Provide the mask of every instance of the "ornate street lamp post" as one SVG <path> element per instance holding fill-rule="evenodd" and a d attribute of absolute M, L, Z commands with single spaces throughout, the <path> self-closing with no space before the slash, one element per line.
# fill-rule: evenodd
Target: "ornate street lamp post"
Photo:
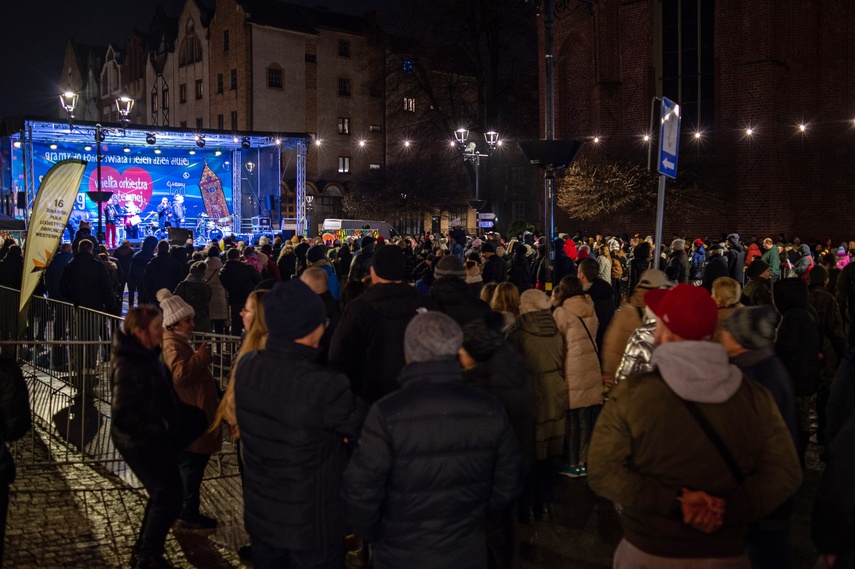
<path fill-rule="evenodd" d="M 501 141 L 499 135 L 496 131 L 489 131 L 484 133 L 485 140 L 488 145 L 489 152 L 484 154 L 477 150 L 475 141 L 468 141 L 469 133 L 468 129 L 461 128 L 454 131 L 454 136 L 464 161 L 472 162 L 475 172 L 475 199 L 469 202 L 470 207 L 477 211 L 484 207 L 486 200 L 481 200 L 479 193 L 480 165 L 482 159 L 487 160 L 497 145 L 501 145 Z"/>

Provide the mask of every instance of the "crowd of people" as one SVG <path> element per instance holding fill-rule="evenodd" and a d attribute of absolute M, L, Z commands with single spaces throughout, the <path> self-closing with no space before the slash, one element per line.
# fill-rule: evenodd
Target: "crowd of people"
<path fill-rule="evenodd" d="M 506 240 L 496 233 L 476 237 L 454 227 L 446 234 L 386 239 L 369 235 L 329 243 L 320 239 L 263 237 L 256 243 L 213 242 L 202 248 L 174 246 L 150 236 L 136 252 L 125 242 L 111 252 L 87 236 L 61 247 L 46 270 L 43 294 L 102 312 L 119 313 L 127 290 L 125 325 L 112 337 L 113 441 L 150 495 L 132 562 L 139 567 L 168 567 L 162 548 L 170 526 L 210 530 L 218 522 L 200 512 L 200 488 L 209 456 L 219 449 L 223 423 L 239 445 L 246 525 L 255 567 L 343 567 L 348 549 L 376 567 L 521 567 L 515 526 L 549 520 L 556 476 L 587 480 L 591 489 L 617 507 L 625 535 L 614 555 L 614 567 L 790 567 L 789 528 L 810 442 L 822 445 L 826 471 L 814 503 L 813 538 L 828 567 L 855 567 L 855 500 L 855 362 L 855 242 L 839 245 L 724 235 L 718 239 L 673 237 L 669 246 L 654 244 L 651 237 L 559 235 L 552 244 L 554 259 L 547 264 L 544 239 L 527 232 Z M 243 336 L 226 391 L 221 398 L 210 370 L 209 344 L 194 344 L 193 331 Z M 0 253 L 0 285 L 15 287 L 21 247 L 7 242 Z"/>

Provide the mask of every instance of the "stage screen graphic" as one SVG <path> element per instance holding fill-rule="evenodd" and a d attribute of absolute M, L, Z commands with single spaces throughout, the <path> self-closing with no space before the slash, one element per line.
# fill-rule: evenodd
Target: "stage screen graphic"
<path fill-rule="evenodd" d="M 198 149 L 191 155 L 187 149 L 162 148 L 158 155 L 153 146 L 129 147 L 131 152 L 124 152 L 122 143 L 103 143 L 101 165 L 102 190 L 114 192 L 120 212 L 129 202 L 140 209 L 139 215 L 143 223 L 157 222 L 157 208 L 165 197 L 170 204 L 183 200 L 185 220 L 183 225 L 191 228 L 196 219 L 207 210 L 199 185 L 206 166 L 218 177 L 228 214 L 233 214 L 230 151 L 219 152 L 215 149 Z M 44 176 L 55 163 L 68 158 L 82 159 L 88 162 L 82 183 L 77 195 L 75 209 L 87 211 L 94 230 L 98 219 L 97 206 L 84 192 L 97 190 L 97 157 L 95 147 L 90 151 L 83 150 L 80 144 L 64 144 L 60 141 L 53 144 L 56 148 L 45 142 L 33 142 L 33 165 L 36 193 Z M 12 179 L 23 181 L 24 177 L 22 160 L 13 160 Z"/>

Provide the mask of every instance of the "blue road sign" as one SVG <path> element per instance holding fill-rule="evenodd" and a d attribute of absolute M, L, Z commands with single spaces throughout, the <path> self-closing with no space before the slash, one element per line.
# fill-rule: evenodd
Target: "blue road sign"
<path fill-rule="evenodd" d="M 674 102 L 663 96 L 661 108 L 661 120 L 659 142 L 659 152 L 658 169 L 659 173 L 673 179 L 676 178 L 677 172 L 678 156 L 680 132 L 680 107 Z"/>

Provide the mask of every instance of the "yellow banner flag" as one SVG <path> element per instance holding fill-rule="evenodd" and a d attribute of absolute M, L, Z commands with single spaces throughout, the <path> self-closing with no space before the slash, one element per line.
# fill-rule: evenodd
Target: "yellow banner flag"
<path fill-rule="evenodd" d="M 68 159 L 56 163 L 45 175 L 37 192 L 28 228 L 24 259 L 24 268 L 20 294 L 19 317 L 23 319 L 25 308 L 43 272 L 60 243 L 62 235 L 70 215 L 88 162 L 77 159 Z"/>

